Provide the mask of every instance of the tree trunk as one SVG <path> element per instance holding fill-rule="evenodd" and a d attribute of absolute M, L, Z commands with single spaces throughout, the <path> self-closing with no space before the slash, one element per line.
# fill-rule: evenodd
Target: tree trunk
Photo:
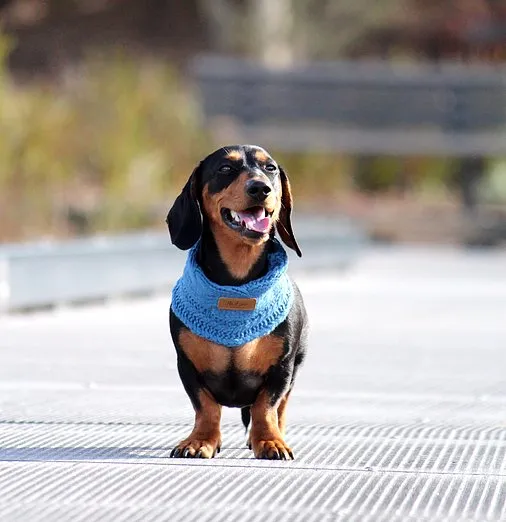
<path fill-rule="evenodd" d="M 292 0 L 250 0 L 251 30 L 245 37 L 250 39 L 251 47 L 254 56 L 268 66 L 277 68 L 288 66 L 294 62 L 294 51 L 292 43 L 293 27 L 293 11 Z"/>

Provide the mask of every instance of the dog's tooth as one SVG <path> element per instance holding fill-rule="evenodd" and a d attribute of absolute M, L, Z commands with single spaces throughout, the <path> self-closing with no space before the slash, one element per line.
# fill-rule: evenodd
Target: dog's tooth
<path fill-rule="evenodd" d="M 230 212 L 231 216 L 234 221 L 239 221 L 240 218 L 239 217 L 238 213 L 235 211 L 231 210 Z"/>

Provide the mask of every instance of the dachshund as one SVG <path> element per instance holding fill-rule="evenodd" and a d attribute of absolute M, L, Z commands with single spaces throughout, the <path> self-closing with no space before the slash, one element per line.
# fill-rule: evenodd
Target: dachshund
<path fill-rule="evenodd" d="M 171 458 L 213 458 L 221 447 L 220 419 L 222 406 L 241 408 L 241 417 L 247 431 L 251 420 L 248 445 L 258 459 L 285 460 L 294 459 L 292 449 L 285 443 L 286 407 L 299 368 L 305 357 L 308 327 L 307 315 L 301 294 L 295 283 L 287 276 L 291 301 L 281 322 L 260 336 L 233 347 L 226 346 L 198 334 L 175 313 L 174 292 L 170 312 L 170 331 L 176 349 L 178 372 L 195 411 L 194 430 L 172 450 Z M 288 176 L 265 149 L 250 145 L 235 145 L 221 148 L 210 154 L 196 167 L 170 210 L 166 220 L 172 243 L 181 250 L 193 249 L 200 276 L 208 280 L 212 288 L 237 289 L 247 288 L 268 275 L 271 255 L 278 247 L 286 258 L 285 252 L 275 236 L 276 231 L 284 244 L 302 257 L 291 225 L 292 197 Z M 213 313 L 238 314 L 255 306 L 255 299 L 228 299 L 224 295 L 221 313 L 219 303 L 212 302 Z M 272 309 L 269 305 L 261 310 L 260 324 L 265 319 L 270 322 Z M 228 328 L 225 315 L 221 315 L 210 327 Z M 198 288 L 183 294 L 183 301 L 193 299 Z M 278 298 L 272 306 L 277 306 Z"/>

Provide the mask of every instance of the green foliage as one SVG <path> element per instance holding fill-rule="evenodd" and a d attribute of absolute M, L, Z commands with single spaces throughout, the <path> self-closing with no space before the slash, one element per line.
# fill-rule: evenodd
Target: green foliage
<path fill-rule="evenodd" d="M 66 217 L 70 208 L 82 215 L 88 224 L 82 230 L 122 229 L 152 225 L 163 221 L 163 215 L 157 212 L 171 192 L 175 193 L 192 170 L 195 160 L 208 149 L 206 137 L 199 128 L 198 113 L 190 95 L 169 67 L 159 62 L 139 62 L 120 55 L 91 57 L 80 67 L 68 72 L 65 78 L 58 82 L 15 85 L 6 69 L 5 60 L 10 44 L 6 38 L 0 36 L 0 207 L 2 211 L 0 238 L 31 236 L 42 233 L 59 234 L 69 231 Z"/>
<path fill-rule="evenodd" d="M 375 157 L 371 158 L 362 158 L 357 161 L 357 167 L 353 177 L 355 185 L 358 189 L 364 192 L 381 192 L 390 189 L 396 182 L 402 166 L 398 158 L 384 157 Z"/>
<path fill-rule="evenodd" d="M 489 175 L 480 186 L 480 196 L 482 200 L 491 203 L 504 205 L 506 202 L 506 160 L 496 160 L 492 162 Z"/>
<path fill-rule="evenodd" d="M 352 161 L 349 157 L 329 154 L 307 153 L 302 154 L 290 153 L 292 154 L 282 153 L 273 150 L 270 151 L 288 173 L 292 187 L 294 188 L 295 193 L 299 194 L 301 199 L 321 198 L 322 196 L 331 197 L 349 186 L 350 173 Z"/>
<path fill-rule="evenodd" d="M 0 240 L 29 238 L 47 234 L 51 236 L 162 225 L 169 202 L 179 191 L 198 160 L 215 147 L 200 128 L 198 111 L 191 93 L 170 67 L 160 61 L 136 60 L 120 54 L 90 56 L 81 66 L 68 70 L 63 78 L 18 85 L 14 82 L 4 64 L 13 43 L 0 35 Z M 423 158 L 369 158 L 365 161 L 347 156 L 327 154 L 279 154 L 272 151 L 289 173 L 298 203 L 331 200 L 341 191 L 355 188 L 367 193 L 382 193 L 398 188 L 405 179 L 410 189 L 428 194 L 442 193 L 457 168 L 452 160 Z M 491 200 L 503 191 L 501 169 L 489 191 Z"/>

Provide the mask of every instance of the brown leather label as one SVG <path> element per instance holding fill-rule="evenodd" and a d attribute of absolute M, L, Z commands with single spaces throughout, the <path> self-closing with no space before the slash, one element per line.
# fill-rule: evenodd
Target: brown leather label
<path fill-rule="evenodd" d="M 256 307 L 256 298 L 231 298 L 221 297 L 218 301 L 218 309 L 223 310 L 246 311 L 253 311 Z"/>

